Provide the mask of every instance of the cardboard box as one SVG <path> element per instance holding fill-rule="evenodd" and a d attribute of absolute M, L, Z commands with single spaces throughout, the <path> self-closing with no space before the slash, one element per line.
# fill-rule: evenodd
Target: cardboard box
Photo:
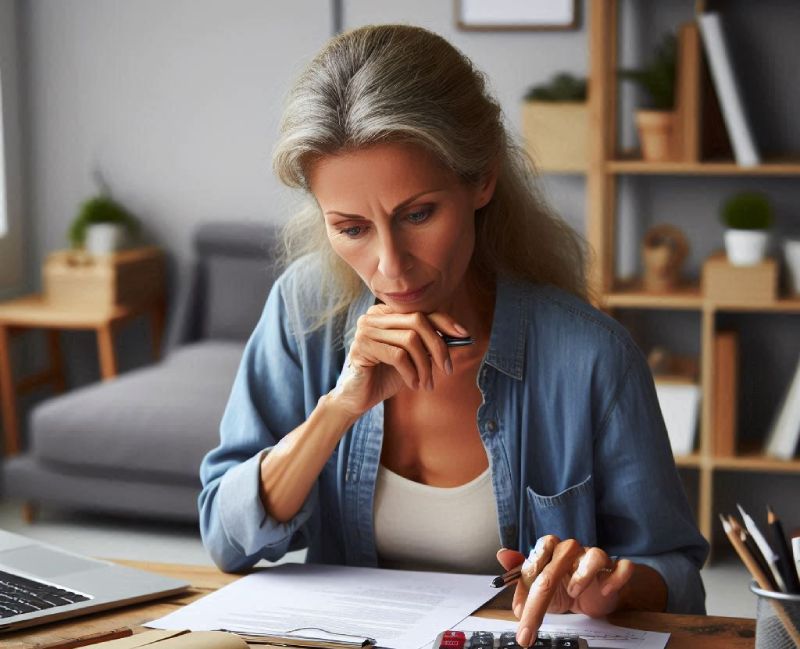
<path fill-rule="evenodd" d="M 46 259 L 43 270 L 44 298 L 55 306 L 80 310 L 91 309 L 108 309 L 116 307 L 140 305 L 162 297 L 164 289 L 164 266 L 163 253 L 155 246 L 121 251 L 110 255 L 92 256 L 82 252 L 70 251 L 60 251 L 50 254 Z"/>
<path fill-rule="evenodd" d="M 715 253 L 703 264 L 702 285 L 705 298 L 716 303 L 737 306 L 757 306 L 773 303 L 777 300 L 778 280 L 778 265 L 774 259 L 767 259 L 755 266 L 732 266 L 724 253 Z"/>
<path fill-rule="evenodd" d="M 553 172 L 585 172 L 588 166 L 588 104 L 583 102 L 556 102 L 528 101 L 523 104 L 522 113 L 522 132 L 526 149 L 530 154 L 539 170 Z"/>

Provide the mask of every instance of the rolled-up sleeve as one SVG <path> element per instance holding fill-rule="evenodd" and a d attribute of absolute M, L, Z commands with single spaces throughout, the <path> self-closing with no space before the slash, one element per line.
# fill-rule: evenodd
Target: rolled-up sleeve
<path fill-rule="evenodd" d="M 598 535 L 600 543 L 608 552 L 651 567 L 663 577 L 668 589 L 667 611 L 672 613 L 705 614 L 705 593 L 699 571 L 708 555 L 708 543 L 699 533 L 677 472 L 650 371 L 645 359 L 638 349 L 628 348 L 624 374 L 618 382 L 608 409 L 600 424 L 595 441 L 595 461 L 597 484 Z"/>
<path fill-rule="evenodd" d="M 217 565 L 224 571 L 235 571 L 250 567 L 260 559 L 276 561 L 288 551 L 306 546 L 314 530 L 317 493 L 315 486 L 297 515 L 283 524 L 266 514 L 260 496 L 260 467 L 264 454 L 284 436 L 305 420 L 303 371 L 296 339 L 292 331 L 283 294 L 283 284 L 280 278 L 271 291 L 261 318 L 246 346 L 220 426 L 220 444 L 206 455 L 200 467 L 202 489 L 198 502 L 203 543 Z"/>

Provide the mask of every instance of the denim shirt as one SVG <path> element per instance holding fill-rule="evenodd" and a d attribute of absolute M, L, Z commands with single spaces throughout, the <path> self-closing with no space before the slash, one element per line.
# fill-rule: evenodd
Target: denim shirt
<path fill-rule="evenodd" d="M 477 413 L 477 427 L 489 459 L 502 545 L 527 554 L 538 537 L 552 533 L 652 567 L 662 575 L 668 587 L 668 612 L 705 613 L 705 595 L 699 572 L 709 547 L 698 531 L 677 474 L 648 364 L 624 327 L 581 300 L 551 286 L 530 284 L 502 277 L 497 280 L 495 310 L 488 349 L 479 369 L 477 383 L 484 400 Z M 378 566 L 373 524 L 373 499 L 382 446 L 384 411 L 382 402 L 368 411 L 348 430 L 327 462 L 301 510 L 289 522 L 278 522 L 265 512 L 259 496 L 261 459 L 280 439 L 307 419 L 321 397 L 337 386 L 357 320 L 376 300 L 366 288 L 345 314 L 308 333 L 311 316 L 326 303 L 318 287 L 319 267 L 308 257 L 292 265 L 273 286 L 261 318 L 248 343 L 222 420 L 220 445 L 208 453 L 201 464 L 200 524 L 204 544 L 220 569 L 237 572 L 263 559 L 277 561 L 288 551 L 308 547 L 308 562 Z"/>

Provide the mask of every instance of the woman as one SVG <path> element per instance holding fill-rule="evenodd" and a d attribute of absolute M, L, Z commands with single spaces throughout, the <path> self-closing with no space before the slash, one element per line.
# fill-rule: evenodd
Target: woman
<path fill-rule="evenodd" d="M 526 158 L 506 135 L 500 110 L 469 61 L 441 37 L 414 26 L 380 26 L 358 29 L 333 39 L 312 62 L 291 92 L 273 161 L 284 183 L 307 191 L 311 203 L 289 229 L 287 241 L 296 260 L 275 285 L 247 347 L 221 426 L 221 444 L 203 460 L 200 505 L 203 540 L 220 568 L 239 571 L 262 559 L 277 560 L 289 550 L 308 547 L 308 561 L 492 573 L 519 565 L 531 550 L 513 600 L 520 645 L 529 646 L 546 610 L 604 615 L 622 606 L 695 613 L 705 610 L 699 570 L 708 547 L 697 531 L 680 486 L 646 362 L 623 328 L 587 304 L 582 241 L 538 199 Z M 472 345 L 447 346 L 444 336 L 473 339 Z"/>

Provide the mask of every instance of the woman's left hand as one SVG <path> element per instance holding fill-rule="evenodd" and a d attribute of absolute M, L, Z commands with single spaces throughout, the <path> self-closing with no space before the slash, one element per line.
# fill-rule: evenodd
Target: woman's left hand
<path fill-rule="evenodd" d="M 496 556 L 506 572 L 522 564 L 522 575 L 517 583 L 512 606 L 514 614 L 520 621 L 517 633 L 517 641 L 520 646 L 526 647 L 532 644 L 546 612 L 555 613 L 575 612 L 601 618 L 617 609 L 620 591 L 633 575 L 634 569 L 633 563 L 627 559 L 613 561 L 604 550 L 596 547 L 584 547 L 575 539 L 561 540 L 557 536 L 549 535 L 540 538 L 526 561 L 524 555 L 514 550 L 501 549 Z"/>

